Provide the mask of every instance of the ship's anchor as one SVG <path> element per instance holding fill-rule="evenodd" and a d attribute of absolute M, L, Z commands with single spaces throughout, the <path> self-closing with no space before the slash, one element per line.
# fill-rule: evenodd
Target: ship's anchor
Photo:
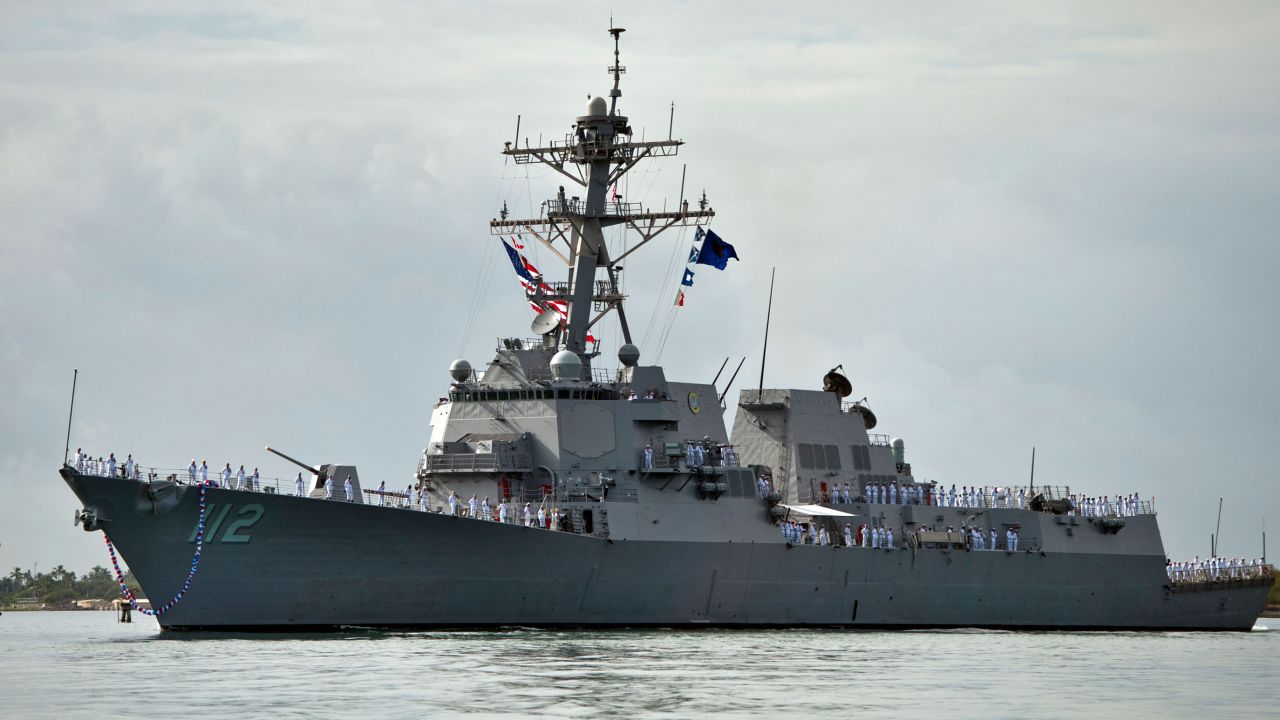
<path fill-rule="evenodd" d="M 81 525 L 85 531 L 89 532 L 99 529 L 98 517 L 95 511 L 87 509 L 83 509 L 75 512 L 73 522 L 74 525 Z"/>

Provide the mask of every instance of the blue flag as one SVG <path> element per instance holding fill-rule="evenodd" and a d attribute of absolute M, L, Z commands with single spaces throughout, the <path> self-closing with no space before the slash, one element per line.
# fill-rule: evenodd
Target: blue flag
<path fill-rule="evenodd" d="M 533 279 L 532 274 L 526 269 L 524 264 L 516 250 L 503 239 L 502 242 L 517 275 L 532 283 Z"/>
<path fill-rule="evenodd" d="M 702 246 L 695 263 L 710 265 L 719 270 L 726 270 L 729 258 L 739 259 L 733 246 L 725 242 L 717 235 L 713 231 L 707 230 Z"/>
<path fill-rule="evenodd" d="M 685 286 L 692 286 L 693 284 L 694 273 L 686 267 L 681 283 L 681 284 Z"/>
<path fill-rule="evenodd" d="M 699 249 L 696 245 L 692 246 L 689 258 L 687 262 L 690 263 L 696 263 L 697 259 L 699 255 Z"/>

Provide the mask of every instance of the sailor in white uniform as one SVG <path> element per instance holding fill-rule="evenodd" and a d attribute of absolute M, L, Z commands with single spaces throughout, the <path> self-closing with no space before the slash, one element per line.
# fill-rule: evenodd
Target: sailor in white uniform
<path fill-rule="evenodd" d="M 644 469 L 652 469 L 654 460 L 653 455 L 653 449 L 651 443 L 646 443 L 644 451 Z"/>
<path fill-rule="evenodd" d="M 458 511 L 459 499 L 455 491 L 451 491 L 448 497 L 448 502 L 450 509 L 450 514 L 454 516 L 458 516 Z"/>
<path fill-rule="evenodd" d="M 344 485 L 345 491 L 346 501 L 350 503 L 354 501 L 353 489 L 353 485 L 351 481 L 351 475 L 347 474 Z"/>
<path fill-rule="evenodd" d="M 894 484 L 890 484 L 889 489 L 889 504 L 898 504 L 898 491 L 896 483 Z"/>
<path fill-rule="evenodd" d="M 222 485 L 224 487 L 230 487 L 230 479 L 233 473 L 228 462 L 221 471 Z"/>
<path fill-rule="evenodd" d="M 250 485 L 249 490 L 256 492 L 261 492 L 261 481 L 258 469 L 256 466 L 250 479 Z"/>
<path fill-rule="evenodd" d="M 690 467 L 696 466 L 697 464 L 695 456 L 694 443 L 691 441 L 686 441 L 686 464 Z"/>
<path fill-rule="evenodd" d="M 996 550 L 998 546 L 997 539 L 997 533 L 995 528 L 990 528 L 990 550 Z"/>
<path fill-rule="evenodd" d="M 325 496 L 326 500 L 331 500 L 333 497 L 333 482 L 329 481 L 326 481 L 325 486 Z"/>
<path fill-rule="evenodd" d="M 881 542 L 881 533 L 882 529 L 879 527 L 874 527 L 871 531 L 871 549 L 879 549 Z"/>
<path fill-rule="evenodd" d="M 887 548 L 891 550 L 894 549 L 894 536 L 891 528 L 885 528 L 885 544 Z"/>
<path fill-rule="evenodd" d="M 509 506 L 505 498 L 498 503 L 498 522 L 501 524 L 506 524 Z"/>
<path fill-rule="evenodd" d="M 526 503 L 523 509 L 523 517 L 525 527 L 531 527 L 533 520 L 533 514 L 530 503 L 526 502 Z"/>
<path fill-rule="evenodd" d="M 379 506 L 385 506 L 386 499 L 385 480 L 381 481 L 378 489 L 379 501 Z"/>
<path fill-rule="evenodd" d="M 426 490 L 425 486 L 419 489 L 419 502 L 420 508 L 423 512 L 427 512 L 429 509 L 427 488 Z"/>
<path fill-rule="evenodd" d="M 236 482 L 235 489 L 238 490 L 242 488 L 244 484 L 246 476 L 245 470 L 243 465 L 240 465 L 236 475 Z"/>
<path fill-rule="evenodd" d="M 135 463 L 131 454 L 129 454 L 124 464 L 124 475 L 128 478 L 133 478 L 134 476 Z"/>
<path fill-rule="evenodd" d="M 1011 550 L 1016 552 L 1018 548 L 1019 535 L 1016 530 L 1012 530 L 1012 545 Z"/>
<path fill-rule="evenodd" d="M 546 512 L 544 507 L 540 506 L 537 512 L 537 526 L 540 528 L 546 528 Z"/>
<path fill-rule="evenodd" d="M 484 520 L 492 520 L 492 512 L 489 499 L 486 495 L 481 504 L 481 513 L 480 518 Z"/>
<path fill-rule="evenodd" d="M 81 448 L 77 448 L 74 458 L 74 466 L 78 471 L 83 471 L 84 455 Z"/>
<path fill-rule="evenodd" d="M 844 541 L 844 545 L 847 547 L 853 547 L 853 534 L 852 529 L 850 524 L 846 524 L 843 531 Z"/>
<path fill-rule="evenodd" d="M 196 463 L 193 458 L 188 468 L 189 478 L 191 483 L 195 484 L 197 473 L 197 467 Z"/>
<path fill-rule="evenodd" d="M 467 504 L 468 508 L 468 516 L 474 519 L 478 516 L 478 508 L 479 510 L 478 499 L 474 493 L 469 499 Z"/>
<path fill-rule="evenodd" d="M 303 497 L 304 483 L 301 472 L 299 472 L 296 477 L 295 484 L 296 497 Z M 230 470 L 229 465 L 224 471 L 225 476 L 229 478 Z"/>

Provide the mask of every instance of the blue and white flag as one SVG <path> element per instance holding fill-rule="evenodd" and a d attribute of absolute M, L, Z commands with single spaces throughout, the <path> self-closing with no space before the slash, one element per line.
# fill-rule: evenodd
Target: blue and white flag
<path fill-rule="evenodd" d="M 686 268 L 684 272 L 684 275 L 680 283 L 685 286 L 692 286 L 693 284 L 694 273 L 690 269 Z"/>

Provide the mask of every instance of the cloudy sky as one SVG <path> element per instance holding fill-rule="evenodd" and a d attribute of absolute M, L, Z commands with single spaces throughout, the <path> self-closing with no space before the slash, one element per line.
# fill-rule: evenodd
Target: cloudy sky
<path fill-rule="evenodd" d="M 689 142 L 679 157 L 650 164 L 622 189 L 629 201 L 674 205 L 686 165 L 686 195 L 705 190 L 718 214 L 713 226 L 743 258 L 723 274 L 704 268 L 668 332 L 672 285 L 689 237 L 666 235 L 627 264 L 630 315 L 646 359 L 660 358 L 671 378 L 709 381 L 725 356 L 749 357 L 736 387 L 754 382 L 770 267 L 779 273 L 766 385 L 817 388 L 822 372 L 841 362 L 888 432 L 904 438 L 917 475 L 957 484 L 1022 482 L 1037 446 L 1037 480 L 1091 492 L 1155 495 L 1167 549 L 1176 557 L 1207 553 L 1219 496 L 1224 497 L 1222 548 L 1228 554 L 1257 555 L 1264 524 L 1280 531 L 1277 453 L 1280 167 L 1280 8 L 1272 4 L 1058 3 L 652 3 L 623 11 L 624 110 L 647 138 L 666 136 L 673 101 L 675 134 Z M 310 462 L 356 462 L 365 481 L 405 484 L 426 441 L 430 405 L 446 388 L 448 363 L 458 355 L 482 364 L 498 337 L 528 335 L 529 312 L 485 225 L 503 202 L 522 215 L 555 192 L 553 175 L 504 163 L 498 151 L 516 130 L 533 142 L 563 135 L 589 95 L 608 91 L 608 6 L 564 3 L 364 3 L 318 9 L 311 2 L 7 3 L 0 32 L 0 567 L 86 568 L 106 561 L 99 537 L 71 527 L 75 499 L 58 478 L 73 367 L 81 370 L 71 445 L 176 468 L 197 456 L 292 477 L 291 467 L 261 451 L 268 442 Z M 534 258 L 548 274 L 561 271 L 546 252 Z M 617 331 L 604 331 L 606 358 L 617 350 Z"/>

